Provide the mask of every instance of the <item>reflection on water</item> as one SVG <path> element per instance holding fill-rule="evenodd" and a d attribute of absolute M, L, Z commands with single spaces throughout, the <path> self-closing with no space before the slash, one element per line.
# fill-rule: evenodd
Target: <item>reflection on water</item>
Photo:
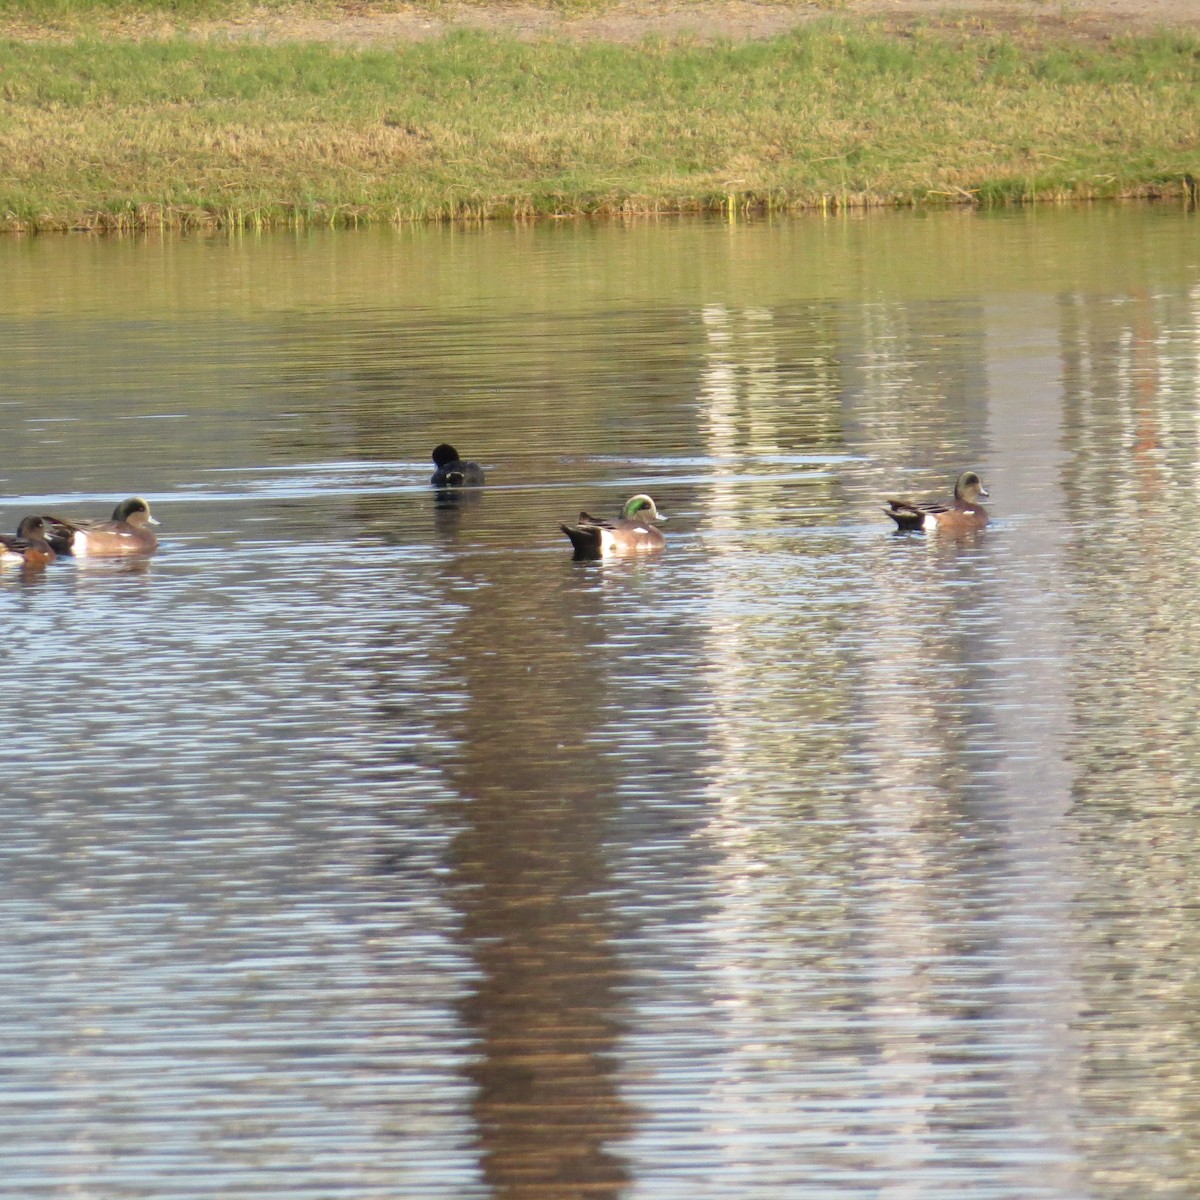
<path fill-rule="evenodd" d="M 1200 1170 L 1200 943 L 1189 919 L 1200 861 L 1200 749 L 1190 687 L 1200 611 L 1189 587 L 1200 389 L 1200 263 L 1193 214 L 1110 207 L 1105 210 L 727 225 L 705 222 L 175 241 L 14 240 L 0 244 L 4 529 L 28 509 L 87 511 L 145 492 L 164 523 L 153 560 L 72 562 L 0 574 L 8 764 L 0 855 L 0 1023 L 5 1039 L 0 1196 L 574 1197 L 1191 1196 Z M 670 512 L 665 554 L 641 561 L 575 563 L 557 524 L 581 510 L 608 512 L 641 489 Z M 891 533 L 881 497 L 945 488 L 967 466 L 988 481 L 994 526 L 962 541 Z M 445 439 L 488 468 L 488 488 L 449 497 L 429 489 L 429 450 Z"/>

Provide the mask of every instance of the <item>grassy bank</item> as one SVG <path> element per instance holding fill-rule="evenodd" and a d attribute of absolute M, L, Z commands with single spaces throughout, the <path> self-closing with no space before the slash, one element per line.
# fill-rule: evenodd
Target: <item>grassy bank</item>
<path fill-rule="evenodd" d="M 326 45 L 83 38 L 62 43 L 0 40 L 0 227 L 11 230 L 353 223 L 518 215 L 964 203 L 987 205 L 1046 199 L 1183 194 L 1185 177 L 1200 176 L 1200 38 L 1187 34 L 1019 47 L 1003 36 L 929 31 L 903 36 L 831 22 L 769 40 L 732 46 L 525 43 L 473 33 L 389 48 L 349 49 Z"/>

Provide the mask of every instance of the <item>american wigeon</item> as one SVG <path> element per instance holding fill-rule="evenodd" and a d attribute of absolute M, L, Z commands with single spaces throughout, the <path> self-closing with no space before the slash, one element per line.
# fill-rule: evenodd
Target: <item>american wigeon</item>
<path fill-rule="evenodd" d="M 151 527 L 160 523 L 151 515 L 148 502 L 143 497 L 132 497 L 121 502 L 115 507 L 111 520 L 70 520 L 53 516 L 45 517 L 48 542 L 58 553 L 81 557 L 110 557 L 152 554 L 157 546 L 157 538 Z"/>
<path fill-rule="evenodd" d="M 661 550 L 665 544 L 663 533 L 649 522 L 668 519 L 659 512 L 653 499 L 645 494 L 637 494 L 625 503 L 619 519 L 611 521 L 593 517 L 581 511 L 577 526 L 559 525 L 571 541 L 577 558 L 597 558 L 604 555 L 647 552 Z"/>
<path fill-rule="evenodd" d="M 38 516 L 27 516 L 20 521 L 15 537 L 0 534 L 0 563 L 13 564 L 19 563 L 26 566 L 43 566 L 55 560 L 56 554 L 45 538 L 45 527 L 43 519 Z"/>
<path fill-rule="evenodd" d="M 888 499 L 888 508 L 884 510 L 897 524 L 898 530 L 928 530 L 940 529 L 956 533 L 964 533 L 983 528 L 989 521 L 988 513 L 978 502 L 980 498 L 988 496 L 977 473 L 973 471 L 966 471 L 959 476 L 955 484 L 953 500 L 948 502 L 919 502 L 902 499 Z"/>
<path fill-rule="evenodd" d="M 454 447 L 446 443 L 441 443 L 432 451 L 432 460 L 437 468 L 431 478 L 431 484 L 438 488 L 467 487 L 482 486 L 485 482 L 484 472 L 480 465 L 472 461 L 463 461 Z"/>

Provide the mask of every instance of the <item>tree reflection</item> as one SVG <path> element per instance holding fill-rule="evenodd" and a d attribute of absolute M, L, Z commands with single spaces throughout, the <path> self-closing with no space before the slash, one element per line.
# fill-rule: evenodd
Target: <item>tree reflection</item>
<path fill-rule="evenodd" d="M 449 854 L 463 919 L 462 937 L 479 970 L 479 985 L 461 1005 L 464 1022 L 478 1040 L 479 1057 L 469 1069 L 478 1090 L 474 1106 L 486 1176 L 496 1196 L 617 1196 L 628 1176 L 613 1147 L 631 1131 L 634 1113 L 619 1093 L 614 1059 L 623 1026 L 623 971 L 612 942 L 616 920 L 605 897 L 611 889 L 603 847 L 606 822 L 615 803 L 615 788 L 587 733 L 600 718 L 601 682 L 586 645 L 587 620 L 596 601 L 582 574 L 565 564 L 547 577 L 543 565 L 517 557 L 488 565 L 486 585 L 462 591 L 467 607 L 455 640 L 456 671 L 467 699 L 459 732 L 460 756 L 447 772 L 462 801 L 462 829 Z"/>

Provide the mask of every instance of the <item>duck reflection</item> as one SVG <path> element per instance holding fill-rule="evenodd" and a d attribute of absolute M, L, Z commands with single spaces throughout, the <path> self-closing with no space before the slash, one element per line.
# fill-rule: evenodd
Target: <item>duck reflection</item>
<path fill-rule="evenodd" d="M 483 494 L 481 489 L 442 488 L 435 491 L 433 506 L 433 520 L 434 528 L 438 535 L 447 538 L 454 537 L 460 533 L 464 518 L 478 510 Z"/>
<path fill-rule="evenodd" d="M 128 588 L 136 584 L 140 592 L 151 574 L 151 560 L 146 557 L 128 557 L 130 558 L 61 560 L 52 567 L 22 566 L 12 571 L 0 571 L 0 586 L 19 586 L 23 588 L 37 588 L 47 585 L 79 593 L 115 588 Z"/>
<path fill-rule="evenodd" d="M 43 565 L 35 565 L 23 564 L 16 568 L 11 570 L 0 571 L 0 587 L 37 588 L 43 586 L 46 580 L 46 571 Z"/>

